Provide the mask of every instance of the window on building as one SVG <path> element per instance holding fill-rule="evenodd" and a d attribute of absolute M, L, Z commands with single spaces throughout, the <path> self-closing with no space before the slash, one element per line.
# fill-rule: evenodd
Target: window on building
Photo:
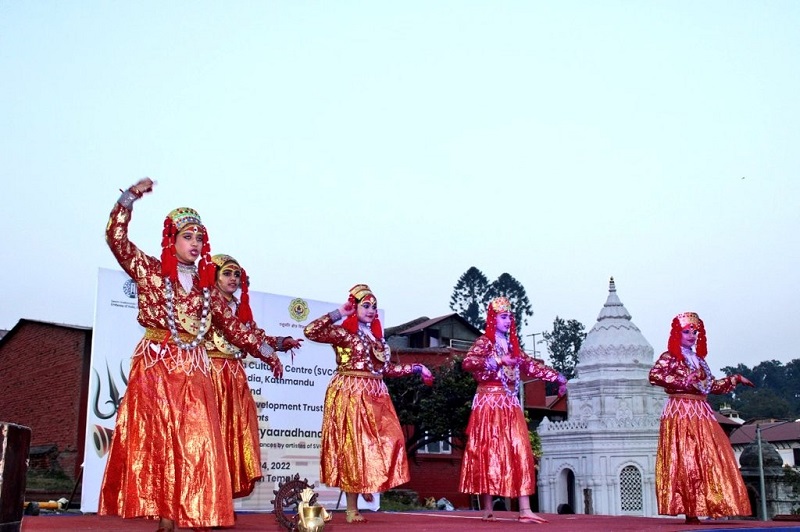
<path fill-rule="evenodd" d="M 428 347 L 434 348 L 435 347 L 439 347 L 440 344 L 439 339 L 439 330 L 428 330 Z"/>
<path fill-rule="evenodd" d="M 620 476 L 620 489 L 621 511 L 624 513 L 632 513 L 641 514 L 643 510 L 642 475 L 639 469 L 631 464 L 622 469 Z"/>
<path fill-rule="evenodd" d="M 422 454 L 452 454 L 452 449 L 451 444 L 449 438 L 447 440 L 439 441 L 431 443 L 419 448 L 418 452 Z"/>
<path fill-rule="evenodd" d="M 800 448 L 792 448 L 793 452 L 794 466 L 796 467 L 800 467 Z"/>

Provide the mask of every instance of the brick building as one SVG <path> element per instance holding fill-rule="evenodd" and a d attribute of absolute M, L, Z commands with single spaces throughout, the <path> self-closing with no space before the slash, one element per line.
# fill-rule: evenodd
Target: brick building
<path fill-rule="evenodd" d="M 74 481 L 78 477 L 83 457 L 92 332 L 92 328 L 22 319 L 0 339 L 0 420 L 29 427 L 31 431 L 30 470 L 35 471 L 62 473 Z"/>

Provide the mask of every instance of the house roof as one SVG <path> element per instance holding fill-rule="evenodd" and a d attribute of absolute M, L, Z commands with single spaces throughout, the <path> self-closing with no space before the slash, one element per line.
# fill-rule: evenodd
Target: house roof
<path fill-rule="evenodd" d="M 715 418 L 720 425 L 735 427 L 739 427 L 742 423 L 735 421 L 728 417 L 716 411 L 714 411 Z"/>
<path fill-rule="evenodd" d="M 15 335 L 17 331 L 21 329 L 26 324 L 36 324 L 82 331 L 92 331 L 92 327 L 56 323 L 37 320 L 25 319 L 24 318 L 19 320 L 15 326 L 4 334 L 0 336 L 0 348 Z"/>
<path fill-rule="evenodd" d="M 770 442 L 791 441 L 800 441 L 800 422 L 796 421 L 781 421 L 779 422 L 770 422 L 754 424 L 748 424 L 742 425 L 731 434 L 730 438 L 731 444 L 746 444 L 756 441 L 756 428 L 760 426 L 761 436 L 762 440 Z"/>
<path fill-rule="evenodd" d="M 457 313 L 452 313 L 434 318 L 422 317 L 394 327 L 387 328 L 385 332 L 386 336 L 407 335 L 424 330 L 448 319 L 454 319 L 458 321 L 478 335 L 483 333 L 471 324 Z"/>

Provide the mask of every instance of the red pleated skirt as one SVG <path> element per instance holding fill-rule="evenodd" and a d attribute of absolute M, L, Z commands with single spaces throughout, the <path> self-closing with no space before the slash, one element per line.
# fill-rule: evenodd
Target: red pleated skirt
<path fill-rule="evenodd" d="M 403 433 L 386 386 L 382 379 L 349 375 L 336 374 L 327 388 L 323 415 L 321 454 L 321 481 L 328 486 L 338 487 L 348 493 L 373 493 L 382 492 L 409 481 L 410 477 Z"/>
<path fill-rule="evenodd" d="M 480 384 L 475 396 L 467 429 L 468 440 L 462 463 L 459 490 L 464 493 L 489 494 L 507 497 L 518 497 L 535 493 L 535 464 L 530 442 L 528 430 L 518 398 L 514 395 L 509 395 L 503 386 Z"/>
<path fill-rule="evenodd" d="M 244 497 L 252 493 L 256 483 L 262 477 L 259 426 L 256 406 L 250 390 L 245 369 L 241 361 L 235 358 L 219 357 L 211 357 L 212 368 L 211 376 L 214 387 L 222 434 L 231 478 L 233 498 Z"/>
<path fill-rule="evenodd" d="M 171 519 L 180 527 L 233 526 L 234 520 L 231 486 L 207 355 L 204 347 L 181 351 L 177 346 L 143 339 L 137 346 L 133 356 L 127 389 L 120 405 L 101 489 L 98 514 L 131 518 L 142 517 Z"/>
<path fill-rule="evenodd" d="M 656 463 L 656 492 L 659 514 L 718 517 L 729 516 L 751 516 L 751 508 L 745 487 L 729 440 L 717 421 L 703 395 L 678 394 L 669 396 L 662 413 Z"/>

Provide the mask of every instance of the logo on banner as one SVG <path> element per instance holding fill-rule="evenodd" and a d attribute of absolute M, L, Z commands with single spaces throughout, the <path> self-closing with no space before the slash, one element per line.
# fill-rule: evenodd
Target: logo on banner
<path fill-rule="evenodd" d="M 290 302 L 289 307 L 289 313 L 292 319 L 298 322 L 304 321 L 308 316 L 310 311 L 307 303 L 304 299 L 300 298 L 295 298 Z"/>
<path fill-rule="evenodd" d="M 126 296 L 132 299 L 137 297 L 137 284 L 131 279 L 127 279 L 124 283 L 122 289 Z"/>

